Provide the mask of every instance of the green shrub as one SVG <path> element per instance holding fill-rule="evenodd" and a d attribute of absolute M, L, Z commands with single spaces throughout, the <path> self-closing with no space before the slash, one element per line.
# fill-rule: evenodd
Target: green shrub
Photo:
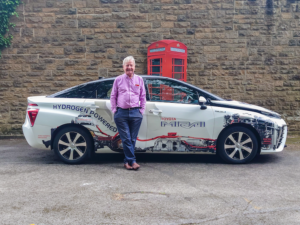
<path fill-rule="evenodd" d="M 16 8 L 21 2 L 18 0 L 0 0 L 0 59 L 1 57 L 1 50 L 4 48 L 9 46 L 10 45 L 13 38 L 12 34 L 5 34 L 10 30 L 8 29 L 15 26 L 15 24 L 9 22 L 9 18 L 12 16 L 17 16 L 18 18 L 18 13 L 16 12 Z"/>

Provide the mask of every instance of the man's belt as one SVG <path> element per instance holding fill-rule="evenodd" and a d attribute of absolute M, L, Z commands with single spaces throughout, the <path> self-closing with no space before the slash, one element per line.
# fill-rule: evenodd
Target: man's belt
<path fill-rule="evenodd" d="M 130 110 L 137 109 L 141 109 L 141 107 L 137 107 L 127 108 L 125 109 L 120 107 L 116 107 L 124 110 Z"/>

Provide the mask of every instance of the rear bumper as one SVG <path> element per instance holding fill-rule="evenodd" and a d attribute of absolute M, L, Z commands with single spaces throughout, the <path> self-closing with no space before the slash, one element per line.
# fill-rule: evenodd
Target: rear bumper
<path fill-rule="evenodd" d="M 50 146 L 46 147 L 43 141 L 47 141 L 51 140 L 50 129 L 49 127 L 35 125 L 34 127 L 31 127 L 30 123 L 26 117 L 25 123 L 22 126 L 23 133 L 25 137 L 25 138 L 29 145 L 35 148 L 41 149 L 45 149 L 50 150 Z M 45 130 L 46 132 L 48 134 L 45 134 Z"/>

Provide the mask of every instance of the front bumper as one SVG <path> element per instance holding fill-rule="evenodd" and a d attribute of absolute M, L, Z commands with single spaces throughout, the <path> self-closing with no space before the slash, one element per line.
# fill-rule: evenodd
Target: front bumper
<path fill-rule="evenodd" d="M 280 127 L 274 131 L 272 138 L 272 147 L 271 145 L 269 149 L 266 149 L 262 148 L 261 150 L 261 154 L 267 154 L 279 152 L 283 151 L 283 149 L 284 149 L 287 137 L 287 130 L 288 130 L 286 125 L 282 125 L 284 126 Z"/>

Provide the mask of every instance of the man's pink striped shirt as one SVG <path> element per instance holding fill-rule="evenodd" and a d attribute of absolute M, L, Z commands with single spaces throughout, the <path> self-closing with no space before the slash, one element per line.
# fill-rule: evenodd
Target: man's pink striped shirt
<path fill-rule="evenodd" d="M 112 112 L 115 113 L 117 109 L 117 107 L 124 108 L 122 109 L 137 107 L 141 107 L 140 112 L 143 114 L 145 110 L 146 100 L 146 93 L 144 84 L 143 79 L 139 76 L 134 74 L 132 78 L 129 78 L 126 74 L 122 74 L 115 79 L 111 93 L 110 99 Z"/>

